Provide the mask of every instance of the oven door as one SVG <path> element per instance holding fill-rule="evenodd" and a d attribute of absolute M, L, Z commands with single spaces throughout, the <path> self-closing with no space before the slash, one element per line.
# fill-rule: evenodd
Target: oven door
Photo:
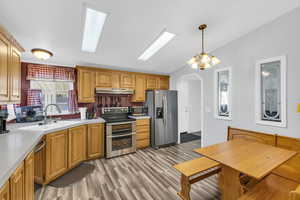
<path fill-rule="evenodd" d="M 109 158 L 134 152 L 136 151 L 136 123 L 133 121 L 129 122 L 117 123 L 111 123 L 107 124 L 106 131 L 106 157 Z"/>

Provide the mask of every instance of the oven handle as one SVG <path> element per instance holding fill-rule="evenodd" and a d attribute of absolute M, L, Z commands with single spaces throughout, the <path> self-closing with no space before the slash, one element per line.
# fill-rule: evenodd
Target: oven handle
<path fill-rule="evenodd" d="M 118 138 L 132 135 L 136 135 L 136 133 L 131 133 L 127 134 L 115 136 L 108 135 L 107 137 L 110 138 Z"/>

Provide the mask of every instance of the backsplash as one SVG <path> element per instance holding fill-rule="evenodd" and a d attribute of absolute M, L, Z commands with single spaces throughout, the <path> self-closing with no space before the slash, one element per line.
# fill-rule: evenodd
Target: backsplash
<path fill-rule="evenodd" d="M 97 107 L 97 115 L 100 116 L 101 116 L 101 112 L 103 107 L 119 107 L 138 106 L 143 106 L 143 103 L 141 102 L 131 102 L 132 96 L 133 95 L 123 95 L 117 94 L 119 95 L 105 94 L 96 94 L 95 98 L 96 102 L 94 103 L 78 103 L 78 107 L 87 107 L 88 111 L 92 111 L 95 103 Z"/>

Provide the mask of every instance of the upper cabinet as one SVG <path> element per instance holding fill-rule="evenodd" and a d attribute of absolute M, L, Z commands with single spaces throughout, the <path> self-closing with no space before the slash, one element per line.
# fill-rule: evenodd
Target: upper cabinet
<path fill-rule="evenodd" d="M 0 86 L 1 84 L 0 93 L 0 104 L 15 103 L 20 103 L 21 93 L 21 52 L 24 50 L 8 32 L 4 28 L 0 26 Z"/>
<path fill-rule="evenodd" d="M 78 99 L 78 103 L 91 103 L 95 102 L 95 88 L 122 88 L 135 89 L 134 94 L 132 97 L 132 102 L 144 102 L 146 99 L 146 90 L 157 90 L 155 89 L 168 90 L 169 88 L 169 76 L 149 74 L 133 72 L 119 71 L 118 70 L 100 69 L 94 68 L 81 66 L 77 66 L 77 77 Z"/>
<path fill-rule="evenodd" d="M 133 102 L 144 102 L 146 98 L 145 97 L 146 93 L 145 95 L 146 87 L 146 76 L 144 75 L 136 75 L 136 80 L 135 78 L 136 82 L 135 91 L 133 96 L 132 99 Z"/>
<path fill-rule="evenodd" d="M 95 102 L 95 71 L 88 69 L 86 69 L 78 68 L 77 75 L 77 79 L 78 97 L 78 101 L 82 103 L 91 103 Z"/>
<path fill-rule="evenodd" d="M 121 78 L 120 76 L 121 83 L 120 81 L 121 88 L 134 88 L 135 86 L 135 74 L 131 73 L 121 73 Z"/>

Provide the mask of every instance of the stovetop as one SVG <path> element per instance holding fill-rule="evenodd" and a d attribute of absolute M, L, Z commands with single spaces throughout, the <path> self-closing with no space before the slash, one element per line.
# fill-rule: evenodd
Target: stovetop
<path fill-rule="evenodd" d="M 129 113 L 128 111 L 128 107 L 110 107 L 106 108 L 103 108 L 102 112 L 102 116 L 101 117 L 106 120 L 107 123 L 113 123 L 124 122 L 135 121 L 135 119 L 132 119 L 128 117 Z"/>

